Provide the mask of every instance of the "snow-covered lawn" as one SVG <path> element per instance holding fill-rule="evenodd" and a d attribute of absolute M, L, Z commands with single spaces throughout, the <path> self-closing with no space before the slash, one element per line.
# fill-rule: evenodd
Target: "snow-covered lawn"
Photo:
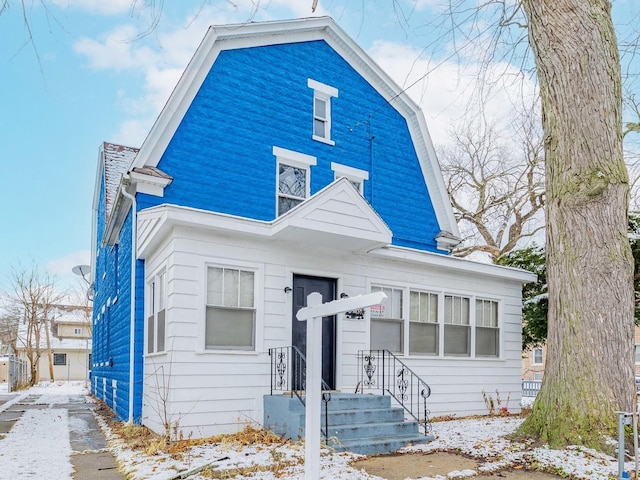
<path fill-rule="evenodd" d="M 561 450 L 535 448 L 508 440 L 505 436 L 514 431 L 523 420 L 515 417 L 486 417 L 434 423 L 435 442 L 409 447 L 402 451 L 409 453 L 440 451 L 458 452 L 480 460 L 477 472 L 467 470 L 466 475 L 472 476 L 525 463 L 575 479 L 596 480 L 617 478 L 617 459 L 599 452 L 581 447 L 571 447 Z M 109 429 L 100 416 L 99 421 L 110 442 L 110 449 L 116 455 L 122 470 L 130 480 L 140 479 L 169 480 L 187 471 L 195 471 L 188 479 L 205 480 L 205 477 L 195 472 L 206 465 L 235 474 L 223 478 L 250 479 L 304 479 L 304 447 L 300 444 L 255 444 L 243 446 L 227 442 L 194 446 L 184 450 L 176 459 L 166 454 L 148 455 L 140 451 L 133 451 Z M 50 409 L 27 411 L 0 444 L 1 478 L 41 478 L 36 476 L 23 476 L 26 461 L 33 468 L 33 461 L 47 463 L 48 479 L 63 480 L 71 479 L 68 439 L 70 426 L 65 411 L 55 407 L 55 403 L 65 403 L 65 397 L 86 393 L 83 383 L 70 383 L 34 387 L 19 396 L 40 395 L 37 403 L 48 403 Z M 322 479 L 380 479 L 350 466 L 350 462 L 362 456 L 323 450 L 321 459 Z M 626 463 L 626 470 L 633 470 L 633 463 Z M 419 480 L 429 480 L 429 476 Z"/>

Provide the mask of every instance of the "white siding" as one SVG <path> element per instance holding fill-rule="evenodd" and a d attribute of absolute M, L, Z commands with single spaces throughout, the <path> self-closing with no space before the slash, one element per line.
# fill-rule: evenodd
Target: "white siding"
<path fill-rule="evenodd" d="M 464 274 L 459 270 L 364 254 L 357 254 L 320 248 L 307 253 L 302 246 L 271 239 L 214 234 L 190 228 L 175 227 L 170 240 L 146 256 L 147 277 L 163 267 L 167 272 L 166 352 L 145 357 L 143 423 L 157 431 L 162 431 L 165 421 L 177 424 L 185 435 L 204 436 L 241 429 L 248 422 L 263 422 L 262 399 L 270 390 L 268 348 L 291 345 L 291 295 L 284 292 L 285 287 L 291 286 L 294 273 L 337 279 L 338 296 L 342 291 L 351 296 L 368 293 L 372 283 L 398 285 L 441 293 L 475 295 L 499 301 L 501 308 L 501 357 L 497 359 L 434 357 L 400 357 L 429 384 L 433 392 L 429 404 L 431 416 L 480 414 L 488 413 L 482 395 L 483 391 L 495 398 L 497 390 L 504 405 L 508 396 L 510 411 L 519 411 L 521 362 L 520 343 L 521 284 L 517 281 L 483 275 L 472 268 Z M 204 351 L 205 288 L 206 267 L 213 264 L 256 268 L 256 350 L 237 352 Z M 368 313 L 364 320 L 347 319 L 339 315 L 337 327 L 337 387 L 346 392 L 354 392 L 358 380 L 356 354 L 370 345 Z M 162 413 L 165 401 L 168 408 L 167 419 Z"/>

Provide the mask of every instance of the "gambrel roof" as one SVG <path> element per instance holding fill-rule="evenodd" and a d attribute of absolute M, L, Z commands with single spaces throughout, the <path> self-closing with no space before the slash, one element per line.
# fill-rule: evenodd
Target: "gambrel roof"
<path fill-rule="evenodd" d="M 459 238 L 458 229 L 423 114 L 419 106 L 328 16 L 304 19 L 217 26 L 210 27 L 208 31 L 141 147 L 131 167 L 138 168 L 156 167 L 221 51 L 252 47 L 276 45 L 323 40 L 357 72 L 391 105 L 405 118 L 436 215 L 441 230 Z"/>

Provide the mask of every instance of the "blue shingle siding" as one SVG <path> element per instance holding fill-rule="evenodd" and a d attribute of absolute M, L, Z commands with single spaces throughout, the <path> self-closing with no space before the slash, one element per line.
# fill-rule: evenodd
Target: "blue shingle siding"
<path fill-rule="evenodd" d="M 436 251 L 435 236 L 440 232 L 405 119 L 332 49 L 323 40 L 290 44 L 249 48 L 221 52 L 168 146 L 158 166 L 174 179 L 162 198 L 138 196 L 141 207 L 167 203 L 187 206 L 267 221 L 276 218 L 276 160 L 272 152 L 273 145 L 318 157 L 317 165 L 311 168 L 311 194 L 333 181 L 332 161 L 371 172 L 363 194 L 393 231 L 393 244 Z M 333 146 L 312 140 L 313 90 L 306 85 L 308 77 L 339 89 L 339 97 L 331 99 Z"/>
<path fill-rule="evenodd" d="M 108 406 L 113 409 L 119 418 L 125 420 L 129 417 L 129 384 L 131 284 L 131 214 L 130 211 L 120 232 L 118 245 L 99 247 L 99 254 L 96 260 L 96 294 L 94 300 L 94 324 L 92 366 L 92 377 L 98 381 L 92 381 L 93 393 L 99 398 L 104 399 Z M 114 379 L 117 383 L 117 400 L 114 404 Z M 98 238 L 102 236 L 99 219 Z M 106 389 L 103 388 L 103 379 L 106 379 Z M 141 377 L 141 367 L 136 373 Z M 99 209 L 104 208 L 102 201 Z M 137 394 L 141 395 L 141 389 Z M 137 414 L 140 418 L 140 410 Z"/>

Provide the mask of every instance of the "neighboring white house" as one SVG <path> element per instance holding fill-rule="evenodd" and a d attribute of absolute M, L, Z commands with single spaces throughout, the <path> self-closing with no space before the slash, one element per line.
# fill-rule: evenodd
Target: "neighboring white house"
<path fill-rule="evenodd" d="M 41 355 L 38 365 L 38 381 L 63 380 L 88 380 L 90 371 L 91 347 L 91 308 L 83 306 L 55 305 L 49 309 L 50 346 L 52 358 L 54 378 L 51 380 L 45 331 L 42 331 L 40 338 L 40 347 Z M 21 359 L 28 360 L 26 353 L 26 343 L 25 326 L 22 322 L 19 326 L 16 355 Z"/>

